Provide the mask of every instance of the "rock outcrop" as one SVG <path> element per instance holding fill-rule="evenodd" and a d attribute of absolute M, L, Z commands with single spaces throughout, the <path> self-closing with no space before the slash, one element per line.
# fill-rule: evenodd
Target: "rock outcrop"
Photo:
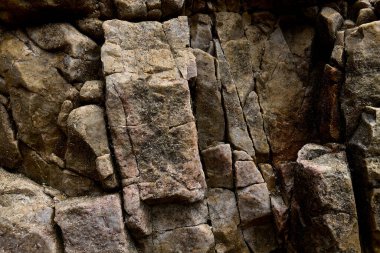
<path fill-rule="evenodd" d="M 191 253 L 359 252 L 372 253 L 380 250 L 380 197 L 378 119 L 380 68 L 379 53 L 380 31 L 380 1 L 376 0 L 230 0 L 48 0 L 24 1 L 2 0 L 0 7 L 0 252 L 72 252 Z"/>

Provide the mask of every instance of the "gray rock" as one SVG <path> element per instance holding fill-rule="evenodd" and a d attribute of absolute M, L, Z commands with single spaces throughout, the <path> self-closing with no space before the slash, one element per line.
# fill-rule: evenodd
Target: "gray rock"
<path fill-rule="evenodd" d="M 356 23 L 358 26 L 363 24 L 372 22 L 376 20 L 377 20 L 377 18 L 375 14 L 373 9 L 371 8 L 362 8 L 364 9 L 360 9 L 356 22 Z"/>
<path fill-rule="evenodd" d="M 337 32 L 341 27 L 343 23 L 344 20 L 340 13 L 335 10 L 332 8 L 328 7 L 324 7 L 321 11 L 319 17 L 319 25 L 320 33 L 325 42 L 324 42 L 326 46 L 332 47 L 335 41 Z"/>
<path fill-rule="evenodd" d="M 80 98 L 82 102 L 89 103 L 96 103 L 94 104 L 101 103 L 103 100 L 104 95 L 103 91 L 104 87 L 104 82 L 99 80 L 96 80 L 92 81 L 86 81 L 80 91 Z"/>
<path fill-rule="evenodd" d="M 63 236 L 65 248 L 65 252 L 118 252 L 133 253 L 137 252 L 129 235 L 125 230 L 122 216 L 120 196 L 116 194 L 112 195 L 107 195 L 99 197 L 85 198 L 74 198 L 59 202 L 56 206 L 55 220 L 61 229 Z"/>
<path fill-rule="evenodd" d="M 147 7 L 145 3 L 145 0 L 115 0 L 115 5 L 118 16 L 118 18 L 126 20 L 143 20 L 147 15 Z"/>
<path fill-rule="evenodd" d="M 259 184 L 255 184 L 239 190 L 237 191 L 238 205 L 241 220 L 243 227 L 248 225 L 253 224 L 258 221 L 267 219 L 271 215 L 270 200 L 270 195 L 266 183 Z"/>
<path fill-rule="evenodd" d="M 205 14 L 197 14 L 193 16 L 192 16 L 190 20 L 190 27 L 191 43 L 191 47 L 195 49 L 196 48 L 197 48 L 209 53 L 213 47 L 212 24 L 212 22 L 211 17 Z"/>
<path fill-rule="evenodd" d="M 276 233 L 272 224 L 268 223 L 269 224 L 257 225 L 244 229 L 243 231 L 244 237 L 252 252 L 263 253 L 269 253 L 275 251 L 278 247 L 278 245 L 276 237 Z"/>
<path fill-rule="evenodd" d="M 345 151 L 341 145 L 335 144 L 327 146 L 322 146 L 315 144 L 307 144 L 299 151 L 297 161 L 299 168 L 295 171 L 294 194 L 293 202 L 291 206 L 292 223 L 290 233 L 293 235 L 291 241 L 297 250 L 311 252 L 319 252 L 323 251 L 330 252 L 346 251 L 357 252 L 361 252 L 358 225 L 355 202 L 350 173 L 347 163 Z"/>
<path fill-rule="evenodd" d="M 380 90 L 380 86 L 376 84 L 380 77 L 380 72 L 376 69 L 380 61 L 380 50 L 376 45 L 380 37 L 380 33 L 376 32 L 380 29 L 380 21 L 369 23 L 346 31 L 345 44 L 345 48 L 347 57 L 346 68 L 346 76 L 341 99 L 342 100 L 341 105 L 346 126 L 346 138 L 350 138 L 354 132 L 359 122 L 362 111 L 365 106 L 376 106 L 379 102 L 379 97 L 375 94 L 379 94 Z M 371 55 L 367 53 L 371 51 Z"/>

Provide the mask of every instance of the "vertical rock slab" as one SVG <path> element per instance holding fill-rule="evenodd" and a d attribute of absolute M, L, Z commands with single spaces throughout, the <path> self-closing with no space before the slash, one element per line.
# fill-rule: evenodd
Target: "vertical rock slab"
<path fill-rule="evenodd" d="M 65 250 L 66 253 L 83 252 L 95 252 L 135 253 L 137 252 L 129 236 L 125 230 L 123 221 L 120 197 L 117 193 L 113 195 L 107 195 L 99 197 L 85 198 L 74 198 L 59 202 L 56 206 L 56 215 L 55 220 L 61 229 L 63 235 Z"/>
<path fill-rule="evenodd" d="M 206 185 L 199 157 L 196 127 L 191 109 L 190 98 L 190 93 L 187 81 L 181 77 L 180 70 L 176 64 L 175 56 L 172 50 L 180 48 L 189 44 L 189 34 L 184 34 L 184 38 L 180 37 L 173 40 L 172 33 L 165 33 L 164 26 L 157 22 L 149 22 L 133 23 L 115 20 L 104 22 L 106 41 L 102 48 L 102 58 L 106 80 L 106 89 L 107 93 L 106 104 L 118 104 L 120 117 L 109 113 L 113 108 L 107 108 L 111 129 L 115 133 L 113 143 L 130 144 L 131 149 L 125 153 L 129 158 L 132 153 L 136 160 L 137 169 L 130 174 L 126 173 L 126 179 L 138 185 L 141 199 L 150 203 L 174 201 L 194 202 L 203 199 Z M 120 158 L 123 156 L 116 156 L 120 167 L 128 166 Z M 116 146 L 117 153 L 121 153 L 123 148 Z M 128 167 L 121 170 L 128 171 Z"/>
<path fill-rule="evenodd" d="M 4 106 L 0 104 L 0 144 L 1 142 L 0 149 L 0 165 L 11 169 L 15 167 L 21 160 L 21 155 L 19 151 L 18 144 L 10 119 L 9 115 L 7 111 Z"/>
<path fill-rule="evenodd" d="M 360 26 L 346 31 L 345 42 L 345 47 L 347 59 L 346 64 L 346 80 L 343 86 L 343 91 L 341 99 L 341 105 L 346 126 L 346 137 L 349 138 L 353 133 L 359 123 L 361 112 L 365 106 L 377 106 L 380 101 L 379 95 L 380 91 L 380 73 L 379 69 L 380 59 L 380 49 L 378 45 L 380 38 L 380 21 L 378 21 L 365 24 Z"/>
<path fill-rule="evenodd" d="M 275 162 L 294 159 L 298 150 L 310 137 L 312 130 L 308 119 L 311 115 L 310 111 L 311 107 L 311 85 L 308 78 L 310 65 L 310 52 L 314 36 L 314 28 L 307 26 L 296 27 L 291 25 L 286 28 L 277 27 L 265 43 L 264 53 L 262 57 L 261 72 L 256 84 L 265 127 Z"/>
<path fill-rule="evenodd" d="M 211 222 L 215 239 L 215 249 L 217 253 L 230 252 L 234 252 L 247 253 L 249 252 L 248 248 L 245 243 L 240 226 L 240 221 L 239 212 L 237 206 L 237 202 L 235 198 L 235 194 L 231 191 L 226 189 L 219 188 L 209 189 L 207 200 Z"/>
<path fill-rule="evenodd" d="M 215 145 L 219 142 L 223 142 L 225 135 L 225 124 L 224 113 L 222 105 L 221 84 L 217 81 L 215 62 L 215 58 L 209 54 L 198 49 L 194 49 L 194 53 L 196 57 L 197 69 L 197 73 L 198 73 L 195 84 L 195 114 L 197 125 L 200 150 L 203 150 L 211 146 Z"/>
<path fill-rule="evenodd" d="M 0 252 L 7 252 L 11 253 L 22 252 L 38 253 L 36 252 L 57 253 L 62 252 L 61 246 L 55 231 L 53 219 L 54 215 L 54 205 L 51 198 L 44 194 L 44 189 L 32 181 L 21 176 L 9 173 L 0 168 Z"/>
<path fill-rule="evenodd" d="M 362 113 L 361 120 L 357 129 L 353 135 L 349 143 L 349 150 L 354 171 L 354 181 L 357 193 L 358 211 L 362 219 L 360 221 L 363 228 L 363 234 L 368 235 L 362 237 L 363 243 L 368 249 L 376 252 L 380 250 L 380 204 L 379 200 L 380 176 L 380 148 L 379 144 L 380 142 L 379 125 L 380 109 L 373 107 L 366 107 Z"/>
<path fill-rule="evenodd" d="M 347 163 L 344 147 L 336 144 L 332 144 L 327 146 L 322 146 L 314 144 L 307 144 L 299 151 L 297 162 L 299 166 L 295 171 L 294 186 L 294 197 L 291 207 L 291 220 L 290 240 L 296 250 L 300 252 L 361 252 L 359 237 L 358 222 L 350 172 Z"/>

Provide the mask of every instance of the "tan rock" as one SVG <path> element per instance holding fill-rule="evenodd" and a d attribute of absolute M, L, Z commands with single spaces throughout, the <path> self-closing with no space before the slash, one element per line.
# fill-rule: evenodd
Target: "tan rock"
<path fill-rule="evenodd" d="M 154 236 L 153 241 L 154 248 L 157 253 L 182 252 L 207 253 L 215 252 L 214 247 L 215 242 L 213 234 L 211 228 L 207 225 L 203 224 L 198 226 L 181 228 L 176 229 L 159 234 Z"/>
<path fill-rule="evenodd" d="M 103 81 L 97 80 L 93 80 L 95 81 L 86 81 L 80 91 L 80 98 L 82 102 L 89 103 L 102 103 L 104 94 L 103 93 L 104 85 Z"/>
<path fill-rule="evenodd" d="M 9 173 L 0 168 L 0 225 L 1 236 L 0 237 L 0 251 L 13 253 L 20 252 L 29 252 L 33 253 L 42 252 L 55 253 L 62 252 L 61 246 L 55 230 L 53 221 L 54 213 L 53 202 L 51 198 L 45 195 L 42 187 L 30 180 L 19 175 Z"/>
<path fill-rule="evenodd" d="M 212 22 L 211 17 L 205 14 L 197 14 L 193 16 L 192 16 L 190 20 L 190 25 L 191 43 L 191 47 L 195 49 L 196 48 L 200 49 L 206 52 L 210 53 L 210 51 L 213 47 L 212 24 Z"/>
<path fill-rule="evenodd" d="M 270 164 L 264 164 L 262 163 L 258 165 L 261 173 L 264 179 L 265 183 L 267 183 L 268 190 L 272 193 L 274 193 L 277 191 L 276 186 L 276 176 L 275 172 L 273 168 Z"/>
<path fill-rule="evenodd" d="M 118 18 L 126 20 L 142 20 L 146 17 L 147 13 L 147 7 L 145 3 L 145 0 L 115 0 L 115 4 L 117 13 L 118 14 Z"/>

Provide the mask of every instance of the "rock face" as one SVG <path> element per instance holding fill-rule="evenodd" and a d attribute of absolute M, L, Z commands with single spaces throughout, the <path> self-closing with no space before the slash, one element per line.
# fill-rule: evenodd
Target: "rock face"
<path fill-rule="evenodd" d="M 378 124 L 380 68 L 379 53 L 380 31 L 380 0 L 372 0 L 41 0 L 27 1 L 1 0 L 0 9 L 0 252 L 75 252 L 188 253 L 361 252 L 370 253 L 380 251 L 380 189 Z"/>

